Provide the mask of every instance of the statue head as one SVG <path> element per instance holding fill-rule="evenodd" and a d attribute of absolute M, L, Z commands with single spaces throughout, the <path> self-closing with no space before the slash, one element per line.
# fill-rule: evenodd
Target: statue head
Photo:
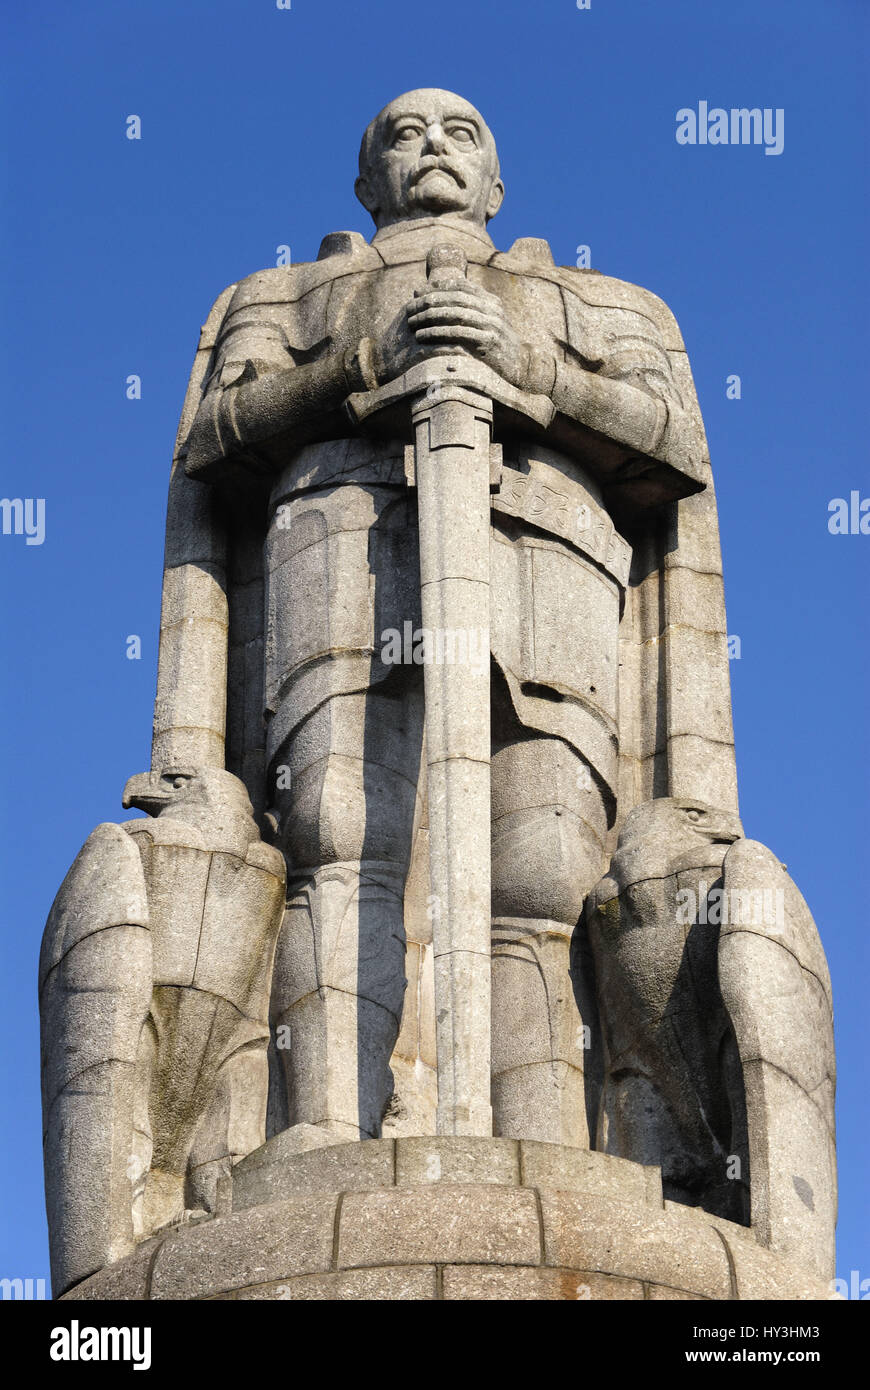
<path fill-rule="evenodd" d="M 356 193 L 379 229 L 398 222 L 449 214 L 481 227 L 498 211 L 504 196 L 494 138 L 479 112 L 463 98 L 441 89 L 420 89 L 406 93 L 388 104 L 367 127 L 361 145 Z"/>
<path fill-rule="evenodd" d="M 205 816 L 216 824 L 233 819 L 252 822 L 253 813 L 247 789 L 240 779 L 222 768 L 179 766 L 135 775 L 128 779 L 121 802 L 125 809 L 135 807 L 154 817 L 165 816 L 197 823 Z"/>
<path fill-rule="evenodd" d="M 687 842 L 700 841 L 712 844 L 728 845 L 743 837 L 742 825 L 736 812 L 723 810 L 694 799 L 671 797 L 663 797 L 639 804 L 627 816 L 619 836 L 619 849 L 643 840 L 650 844 L 655 843 L 665 850 L 669 847 L 680 847 Z"/>
<path fill-rule="evenodd" d="M 721 865 L 728 848 L 743 837 L 742 826 L 737 812 L 714 807 L 694 798 L 662 797 L 641 803 L 630 811 L 621 829 L 609 876 L 623 886 L 649 879 L 662 880 L 678 872 Z"/>

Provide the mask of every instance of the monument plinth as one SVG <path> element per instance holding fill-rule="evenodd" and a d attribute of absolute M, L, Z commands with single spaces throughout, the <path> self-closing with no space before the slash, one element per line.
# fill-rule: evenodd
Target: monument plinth
<path fill-rule="evenodd" d="M 748 1228 L 663 1199 L 659 1172 L 607 1154 L 530 1141 L 455 1137 L 365 1141 L 286 1156 L 279 1135 L 235 1167 L 232 1188 L 233 1209 L 199 1225 L 178 1227 L 76 1286 L 65 1299 L 472 1300 L 807 1300 L 829 1298 L 829 1287 L 795 1261 L 762 1247 Z"/>

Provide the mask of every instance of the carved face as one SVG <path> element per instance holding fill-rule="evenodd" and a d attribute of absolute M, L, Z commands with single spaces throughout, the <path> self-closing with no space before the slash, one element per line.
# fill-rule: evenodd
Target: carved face
<path fill-rule="evenodd" d="M 402 220 L 450 214 L 483 226 L 501 205 L 504 189 L 498 175 L 498 162 L 494 139 L 478 111 L 462 98 L 438 89 L 423 89 L 402 95 L 386 107 L 368 127 L 361 152 L 357 194 L 379 228 Z"/>

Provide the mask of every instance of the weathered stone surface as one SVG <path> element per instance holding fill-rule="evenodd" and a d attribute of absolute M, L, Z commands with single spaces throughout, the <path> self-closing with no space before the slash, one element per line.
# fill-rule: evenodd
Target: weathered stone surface
<path fill-rule="evenodd" d="M 480 1186 L 435 1185 L 382 1193 L 348 1193 L 343 1201 L 339 1226 L 338 1263 L 341 1268 L 382 1264 L 430 1263 L 537 1263 L 541 1253 L 537 1207 L 533 1192 Z"/>
<path fill-rule="evenodd" d="M 139 1059 L 139 1083 L 143 1093 L 137 1126 L 141 1155 L 134 1193 L 134 1224 L 141 1235 L 182 1217 L 185 1210 L 215 1211 L 217 1185 L 235 1159 L 258 1147 L 264 1139 L 268 1078 L 266 1051 L 271 964 L 283 910 L 285 873 L 280 854 L 260 842 L 243 783 L 224 770 L 181 771 L 130 778 L 124 802 L 150 812 L 155 819 L 130 824 L 141 852 L 149 898 L 149 916 L 154 944 L 153 991 Z"/>
<path fill-rule="evenodd" d="M 678 628 L 690 628 L 706 632 L 723 634 L 727 632 L 725 609 L 721 577 L 716 573 L 700 573 L 685 566 L 671 568 L 668 573 L 668 618 L 671 625 Z M 653 574 L 648 583 L 657 579 Z"/>
<path fill-rule="evenodd" d="M 520 1184 L 518 1145 L 510 1139 L 480 1139 L 470 1136 L 443 1136 L 437 1139 L 405 1138 L 396 1141 L 396 1186 L 436 1183 L 465 1184 L 487 1182 L 516 1186 Z"/>
<path fill-rule="evenodd" d="M 150 1298 L 150 1277 L 157 1249 L 166 1237 L 160 1236 L 140 1243 L 133 1253 L 110 1264 L 93 1276 L 78 1283 L 65 1294 L 60 1295 L 62 1300 L 101 1301 L 135 1301 Z"/>
<path fill-rule="evenodd" d="M 701 1295 L 657 1284 L 648 1284 L 647 1298 L 652 1301 L 693 1301 L 702 1299 Z"/>
<path fill-rule="evenodd" d="M 493 1079 L 493 1097 L 499 1134 L 518 1136 L 526 1134 L 546 1142 L 557 1143 L 567 1141 L 582 1142 L 587 1136 L 586 1098 L 583 1072 L 569 1063 L 554 1059 L 524 1064 L 498 1074 Z M 564 975 L 568 979 L 566 942 Z"/>
<path fill-rule="evenodd" d="M 183 757 L 187 765 L 209 765 L 207 759 L 217 747 L 221 755 L 225 725 L 227 632 L 224 624 L 192 617 L 165 629 L 162 634 L 161 650 L 163 685 L 172 692 L 165 700 L 159 696 L 155 714 L 157 736 L 168 736 L 174 727 L 200 730 L 211 739 L 204 738 L 197 756 L 191 757 L 181 750 L 175 751 L 175 758 Z"/>
<path fill-rule="evenodd" d="M 731 909 L 728 923 L 722 925 L 718 956 L 723 996 L 733 1021 L 746 1092 L 753 1221 L 765 1243 L 775 1251 L 796 1256 L 821 1280 L 833 1277 L 837 1189 L 834 1144 L 834 1098 L 835 1076 L 832 999 L 826 962 L 810 910 L 780 861 L 760 843 L 744 840 L 731 847 L 724 861 L 724 884 Z"/>
<path fill-rule="evenodd" d="M 737 1296 L 740 1300 L 776 1300 L 781 1301 L 818 1300 L 827 1296 L 829 1289 L 823 1280 L 813 1276 L 811 1271 L 805 1273 L 800 1264 L 783 1258 L 751 1241 L 735 1240 L 731 1238 L 728 1242 L 734 1264 Z"/>
<path fill-rule="evenodd" d="M 663 1283 L 676 1288 L 692 1289 L 710 1298 L 729 1298 L 731 1289 L 729 1265 L 722 1242 L 712 1229 L 705 1232 L 696 1222 L 683 1220 L 675 1211 L 656 1216 L 648 1210 L 608 1199 L 541 1190 L 546 1264 L 573 1267 Z"/>
<path fill-rule="evenodd" d="M 624 1201 L 634 1200 L 639 1204 L 647 1203 L 654 1207 L 662 1207 L 661 1178 L 658 1168 L 647 1168 L 608 1154 L 567 1148 L 553 1144 L 524 1141 L 519 1145 L 523 1186 L 570 1191 L 574 1190 Z"/>
<path fill-rule="evenodd" d="M 834 1225 L 837 1197 L 832 1137 L 816 1104 L 793 1080 L 764 1061 L 748 1062 L 744 1068 L 752 1173 L 757 1175 L 752 1212 L 762 1239 L 776 1252 L 796 1256 L 810 1275 L 826 1280 L 834 1276 Z"/>
<path fill-rule="evenodd" d="M 393 1093 L 382 1126 L 382 1135 L 393 1137 L 436 1133 L 437 1075 L 434 996 L 434 965 L 431 924 L 427 911 L 428 886 L 428 829 L 417 833 L 405 894 L 404 915 L 407 933 L 405 971 L 407 981 L 401 1027 L 390 1062 L 393 1079 Z"/>
<path fill-rule="evenodd" d="M 64 880 L 49 914 L 39 957 L 43 1123 L 46 1204 L 49 1224 L 52 1281 L 55 1294 L 132 1251 L 134 1236 L 129 1167 L 136 1107 L 136 1056 L 152 983 L 152 943 L 143 870 L 134 846 L 117 826 L 101 825 L 92 833 Z"/>
<path fill-rule="evenodd" d="M 297 1299 L 606 1300 L 620 1299 L 751 1298 L 768 1288 L 776 1298 L 825 1298 L 829 1290 L 788 1259 L 759 1248 L 751 1231 L 692 1208 L 641 1196 L 636 1166 L 606 1155 L 575 1153 L 542 1144 L 527 1145 L 531 1159 L 582 1184 L 571 1191 L 518 1186 L 519 1172 L 505 1161 L 518 1146 L 502 1140 L 461 1137 L 342 1144 L 262 1162 L 289 1147 L 283 1134 L 237 1165 L 236 1180 L 251 1198 L 250 1176 L 283 1168 L 283 1199 L 254 1205 L 200 1224 L 177 1227 L 164 1237 L 144 1243 L 135 1254 L 85 1281 L 69 1297 L 205 1298 L 277 1301 Z M 355 1181 L 376 1182 L 375 1169 L 355 1160 L 366 1154 L 385 1164 L 395 1153 L 395 1186 L 353 1190 Z M 476 1181 L 457 1184 L 447 1175 L 473 1167 Z M 606 1169 L 609 1195 L 599 1195 Z M 544 1241 L 538 1219 L 539 1199 L 544 1221 Z M 313 1190 L 331 1181 L 334 1190 Z M 443 1176 L 435 1178 L 437 1158 Z"/>
<path fill-rule="evenodd" d="M 667 759 L 674 793 L 679 796 L 694 795 L 703 803 L 737 810 L 737 783 L 732 740 L 719 741 L 693 733 L 681 733 L 670 738 L 667 747 Z M 650 796 L 661 794 L 661 758 L 645 760 L 643 766 L 644 794 Z"/>
<path fill-rule="evenodd" d="M 674 625 L 668 628 L 662 640 L 664 662 L 671 673 L 670 692 L 671 739 L 692 735 L 727 745 L 733 738 L 726 638 L 722 631 L 706 631 L 695 627 Z"/>
<path fill-rule="evenodd" d="M 433 1300 L 438 1297 L 437 1274 L 434 1266 L 412 1266 L 406 1267 L 342 1271 L 321 1275 L 307 1275 L 287 1278 L 282 1281 L 261 1285 L 214 1297 L 242 1301 L 414 1301 Z"/>
<path fill-rule="evenodd" d="M 313 1149 L 307 1153 L 288 1154 L 286 1140 L 293 1140 L 298 1129 L 309 1127 L 297 1126 L 274 1137 L 264 1146 L 236 1165 L 233 1170 L 233 1207 L 236 1211 L 283 1199 L 297 1193 L 363 1190 L 387 1187 L 392 1184 L 395 1164 L 394 1146 L 391 1140 L 367 1141 Z M 314 1133 L 321 1135 L 324 1145 L 330 1142 L 324 1131 L 314 1129 Z"/>
<path fill-rule="evenodd" d="M 153 1299 L 197 1299 L 241 1287 L 278 1281 L 283 1277 L 327 1271 L 331 1266 L 336 1202 L 335 1195 L 302 1197 L 185 1228 L 165 1241 L 158 1252 L 152 1274 L 151 1295 Z"/>
<path fill-rule="evenodd" d="M 184 565 L 167 571 L 168 582 L 164 587 L 161 627 L 167 631 L 179 623 L 188 623 L 190 618 L 200 622 L 213 622 L 225 630 L 229 622 L 225 590 L 225 573 L 222 565 L 202 563 L 196 566 Z"/>
<path fill-rule="evenodd" d="M 586 1271 L 514 1267 L 494 1265 L 472 1266 L 446 1266 L 443 1271 L 443 1298 L 447 1300 L 506 1301 L 560 1300 L 581 1301 L 643 1300 L 643 1286 L 639 1281 L 614 1278 Z"/>

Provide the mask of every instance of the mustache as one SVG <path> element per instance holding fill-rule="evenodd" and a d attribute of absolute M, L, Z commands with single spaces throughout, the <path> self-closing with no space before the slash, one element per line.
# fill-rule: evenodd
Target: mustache
<path fill-rule="evenodd" d="M 430 156 L 422 160 L 410 177 L 411 187 L 420 181 L 426 174 L 435 170 L 441 170 L 447 173 L 456 181 L 460 188 L 465 188 L 465 181 L 461 173 L 450 160 L 436 156 Z"/>

